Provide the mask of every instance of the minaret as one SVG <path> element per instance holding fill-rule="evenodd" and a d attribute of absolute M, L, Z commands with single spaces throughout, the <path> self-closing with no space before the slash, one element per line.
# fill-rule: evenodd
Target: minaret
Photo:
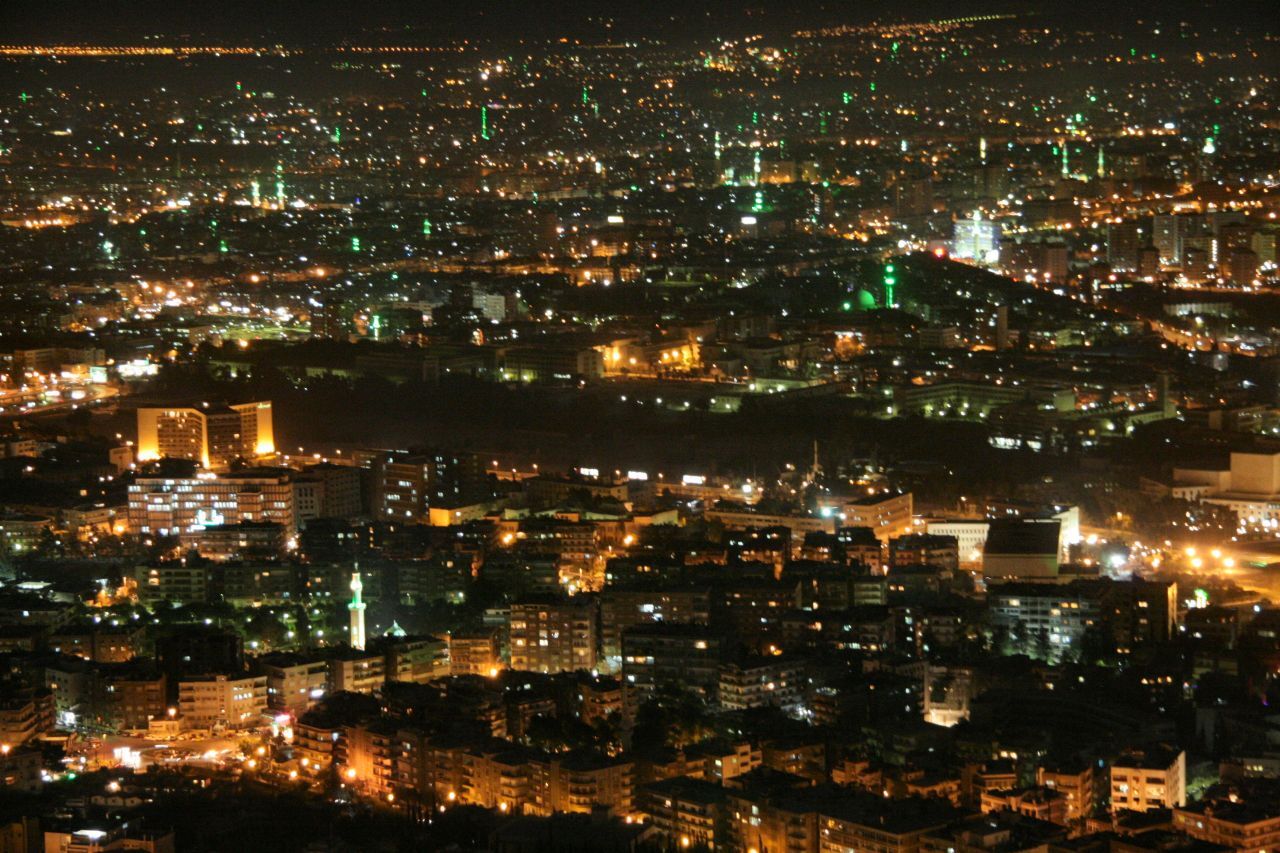
<path fill-rule="evenodd" d="M 813 442 L 813 447 L 812 460 L 808 478 L 810 482 L 816 483 L 822 479 L 823 475 L 823 470 L 820 463 L 819 452 L 819 443 L 816 438 Z"/>
<path fill-rule="evenodd" d="M 364 650 L 366 642 L 365 619 L 366 604 L 362 601 L 362 586 L 361 575 L 357 563 L 353 572 L 350 587 L 352 594 L 352 598 L 348 606 L 350 613 L 350 644 L 353 649 Z"/>

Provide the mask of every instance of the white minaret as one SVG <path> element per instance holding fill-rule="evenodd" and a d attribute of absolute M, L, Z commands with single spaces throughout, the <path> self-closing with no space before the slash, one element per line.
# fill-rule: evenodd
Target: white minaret
<path fill-rule="evenodd" d="M 350 644 L 353 649 L 364 650 L 366 642 L 365 619 L 366 604 L 362 601 L 362 587 L 361 575 L 357 564 L 356 569 L 352 574 L 350 586 L 352 593 L 352 598 L 348 606 L 350 613 Z"/>

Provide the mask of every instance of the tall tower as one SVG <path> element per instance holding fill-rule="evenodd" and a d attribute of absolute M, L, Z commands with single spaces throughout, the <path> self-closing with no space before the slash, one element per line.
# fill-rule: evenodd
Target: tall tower
<path fill-rule="evenodd" d="M 285 186 L 283 178 L 282 164 L 277 163 L 276 168 L 275 194 L 277 206 L 282 210 L 285 205 Z"/>
<path fill-rule="evenodd" d="M 1006 305 L 997 306 L 996 321 L 995 346 L 998 351 L 1009 349 L 1008 306 Z"/>
<path fill-rule="evenodd" d="M 348 606 L 350 613 L 350 644 L 353 649 L 364 650 L 366 643 L 365 614 L 366 605 L 362 598 L 363 585 L 357 563 L 350 585 L 352 593 L 352 598 Z"/>

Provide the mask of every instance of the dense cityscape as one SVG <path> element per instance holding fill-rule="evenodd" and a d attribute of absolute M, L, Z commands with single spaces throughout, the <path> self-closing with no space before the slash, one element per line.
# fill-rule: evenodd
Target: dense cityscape
<path fill-rule="evenodd" d="M 1242 4 L 746 4 L 382 5 L 264 3 L 260 16 L 32 3 L 0 31 L 0 853 L 231 851 L 743 851 L 747 853 L 1278 853 L 1280 845 L 1280 556 L 1280 18 Z"/>

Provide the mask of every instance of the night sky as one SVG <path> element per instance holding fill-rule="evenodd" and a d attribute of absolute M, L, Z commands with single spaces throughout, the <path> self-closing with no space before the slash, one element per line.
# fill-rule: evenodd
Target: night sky
<path fill-rule="evenodd" d="M 92 0 L 11 0 L 5 4 L 2 31 L 6 39 L 45 41 L 133 42 L 156 36 L 292 44 L 327 44 L 359 38 L 389 42 L 423 42 L 458 37 L 494 40 L 529 38 L 647 38 L 680 39 L 756 33 L 781 33 L 803 26 L 1012 13 L 1097 22 L 1113 28 L 1125 18 L 1235 22 L 1275 28 L 1275 4 L 1260 0 L 1227 3 L 1185 0 L 1117 4 L 1106 0 L 1083 0 L 1071 3 L 1018 0 L 924 0 L 910 3 L 863 0 L 859 2 L 819 2 L 815 0 L 738 3 L 707 0 L 613 3 L 596 0 L 556 0 L 552 2 L 438 2 L 434 0 L 372 0 L 363 3 L 332 0 L 253 2 L 234 0 L 214 3 Z"/>

